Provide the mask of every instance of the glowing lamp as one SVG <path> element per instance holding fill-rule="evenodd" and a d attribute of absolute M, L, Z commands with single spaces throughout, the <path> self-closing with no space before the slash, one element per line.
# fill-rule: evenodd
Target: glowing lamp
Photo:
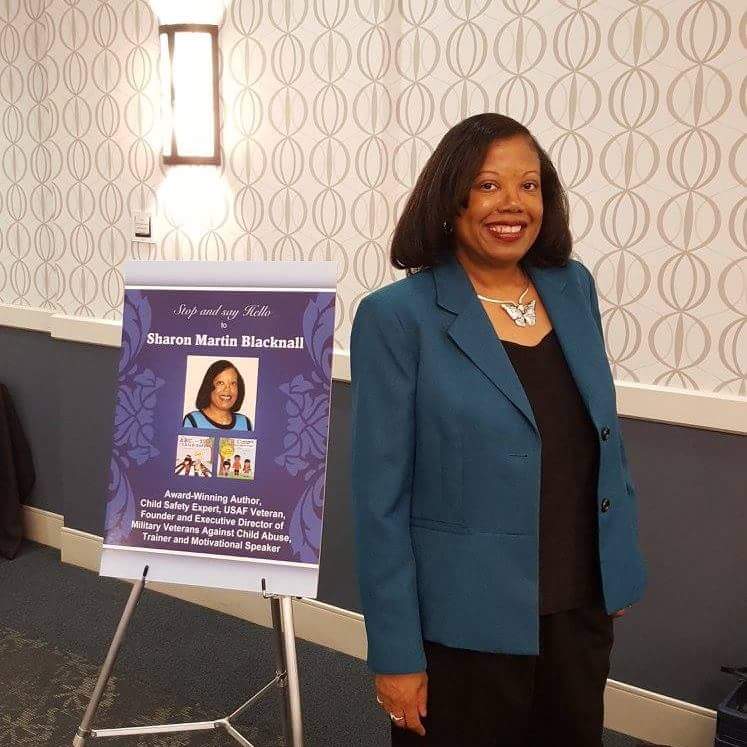
<path fill-rule="evenodd" d="M 195 19 L 196 4 L 182 1 L 178 3 L 163 1 L 154 4 L 159 16 L 162 127 L 163 131 L 163 164 L 204 165 L 220 165 L 219 75 L 218 24 L 187 22 L 187 18 Z M 221 15 L 217 6 L 203 1 L 200 6 L 204 20 L 217 21 Z M 213 12 L 205 14 L 206 7 Z"/>

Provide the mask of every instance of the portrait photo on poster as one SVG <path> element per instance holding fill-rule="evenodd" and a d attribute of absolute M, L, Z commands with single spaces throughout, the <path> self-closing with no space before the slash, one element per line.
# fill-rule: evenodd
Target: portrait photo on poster
<path fill-rule="evenodd" d="M 235 356 L 230 358 L 191 355 L 186 357 L 186 367 L 182 424 L 182 428 L 214 429 L 246 432 L 255 430 L 255 420 L 259 359 L 255 357 L 245 357 Z"/>

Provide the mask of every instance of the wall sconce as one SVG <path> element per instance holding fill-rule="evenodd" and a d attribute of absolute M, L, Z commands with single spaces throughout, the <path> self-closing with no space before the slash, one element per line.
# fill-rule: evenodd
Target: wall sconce
<path fill-rule="evenodd" d="M 210 23 L 183 23 L 189 3 L 179 3 L 178 23 L 163 23 L 174 16 L 174 4 L 163 1 L 155 7 L 161 6 L 159 31 L 160 45 L 161 101 L 163 136 L 163 163 L 169 165 L 220 165 L 219 72 L 218 37 L 218 25 Z"/>

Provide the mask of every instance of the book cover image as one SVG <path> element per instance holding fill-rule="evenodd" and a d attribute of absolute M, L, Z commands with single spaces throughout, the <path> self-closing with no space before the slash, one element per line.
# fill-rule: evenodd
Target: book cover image
<path fill-rule="evenodd" d="M 213 473 L 213 447 L 215 439 L 211 437 L 180 435 L 178 438 L 174 474 L 189 477 L 211 477 Z"/>
<path fill-rule="evenodd" d="M 218 476 L 232 479 L 253 480 L 256 460 L 256 439 L 226 438 L 220 438 L 218 451 L 219 459 Z"/>
<path fill-rule="evenodd" d="M 323 510 L 331 383 L 335 292 L 318 290 L 169 287 L 126 287 L 105 528 L 105 548 L 142 549 L 311 565 L 319 564 Z"/>

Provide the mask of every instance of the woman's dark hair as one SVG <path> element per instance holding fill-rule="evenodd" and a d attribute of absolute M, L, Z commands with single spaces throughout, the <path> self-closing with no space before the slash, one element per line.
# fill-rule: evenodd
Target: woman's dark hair
<path fill-rule="evenodd" d="M 454 217 L 467 206 L 472 183 L 484 161 L 489 147 L 493 142 L 517 136 L 524 136 L 537 153 L 540 163 L 540 177 L 543 202 L 543 220 L 538 236 L 522 261 L 539 266 L 565 266 L 572 250 L 568 201 L 556 170 L 549 157 L 526 127 L 510 117 L 495 113 L 484 113 L 467 118 L 450 129 L 442 139 L 426 163 L 395 227 L 391 247 L 391 262 L 397 269 L 406 269 L 408 273 L 442 264 L 453 252 L 451 237 L 444 229 L 444 221 L 452 228 Z"/>
<path fill-rule="evenodd" d="M 231 408 L 231 412 L 237 412 L 242 405 L 245 394 L 245 386 L 243 378 L 234 364 L 226 360 L 219 360 L 210 365 L 205 374 L 196 397 L 196 405 L 197 409 L 202 410 L 208 407 L 210 403 L 210 396 L 213 389 L 213 382 L 215 378 L 226 370 L 230 368 L 235 370 L 237 375 L 238 394 L 235 402 Z"/>

